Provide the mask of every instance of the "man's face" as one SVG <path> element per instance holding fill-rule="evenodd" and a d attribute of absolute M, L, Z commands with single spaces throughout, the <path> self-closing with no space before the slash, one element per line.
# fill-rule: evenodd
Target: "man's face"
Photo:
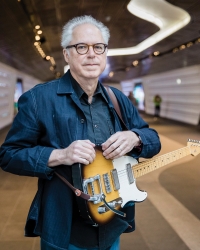
<path fill-rule="evenodd" d="M 103 54 L 99 55 L 95 53 L 92 46 L 89 46 L 89 50 L 86 54 L 82 55 L 78 54 L 75 47 L 69 49 L 68 55 L 66 50 L 64 50 L 64 57 L 67 63 L 69 64 L 71 73 L 76 80 L 81 80 L 81 79 L 85 80 L 90 79 L 98 79 L 99 75 L 102 73 L 105 68 L 106 64 L 106 50 Z M 73 29 L 72 40 L 69 45 L 73 45 L 79 43 L 86 43 L 84 44 L 92 45 L 96 43 L 105 43 L 105 42 L 99 29 L 93 25 L 91 24 L 84 24 L 77 26 L 74 30 Z"/>

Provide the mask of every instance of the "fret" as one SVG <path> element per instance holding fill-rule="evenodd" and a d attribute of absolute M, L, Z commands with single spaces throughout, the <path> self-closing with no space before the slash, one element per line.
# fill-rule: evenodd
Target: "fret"
<path fill-rule="evenodd" d="M 186 156 L 191 154 L 190 149 L 188 146 L 185 147 L 171 152 L 154 158 L 143 162 L 138 164 L 138 165 L 132 167 L 133 169 L 135 178 L 137 178 L 143 175 L 153 171 L 157 169 L 173 162 Z"/>

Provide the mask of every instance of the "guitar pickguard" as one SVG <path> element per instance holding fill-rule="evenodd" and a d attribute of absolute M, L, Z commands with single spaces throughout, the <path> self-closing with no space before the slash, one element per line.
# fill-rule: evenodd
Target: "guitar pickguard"
<path fill-rule="evenodd" d="M 119 195 L 121 197 L 123 197 L 123 202 L 121 205 L 122 208 L 128 201 L 143 202 L 147 197 L 147 192 L 139 190 L 136 185 L 136 180 L 134 177 L 133 171 L 132 170 L 132 166 L 138 164 L 137 160 L 129 156 L 123 156 L 119 158 L 114 160 L 113 161 L 113 165 L 115 169 L 116 169 L 118 173 L 119 183 L 120 184 Z M 131 172 L 128 172 L 128 167 L 130 163 L 131 168 Z M 133 181 L 131 181 L 132 179 L 133 177 Z M 132 176 L 129 175 L 132 174 Z"/>

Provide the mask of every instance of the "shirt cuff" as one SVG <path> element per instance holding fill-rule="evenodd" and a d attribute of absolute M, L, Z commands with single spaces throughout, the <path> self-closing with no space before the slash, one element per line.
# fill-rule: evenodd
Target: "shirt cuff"
<path fill-rule="evenodd" d="M 47 147 L 43 147 L 43 149 L 42 149 L 38 160 L 36 164 L 35 175 L 36 176 L 40 178 L 51 179 L 53 175 L 54 170 L 52 168 L 48 167 L 48 162 L 50 155 L 54 149 L 54 148 Z"/>

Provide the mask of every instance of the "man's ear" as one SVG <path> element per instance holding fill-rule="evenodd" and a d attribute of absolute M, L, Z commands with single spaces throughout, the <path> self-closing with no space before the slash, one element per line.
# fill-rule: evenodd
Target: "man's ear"
<path fill-rule="evenodd" d="M 66 49 L 63 49 L 63 53 L 65 61 L 68 63 L 69 63 L 69 56 Z"/>

